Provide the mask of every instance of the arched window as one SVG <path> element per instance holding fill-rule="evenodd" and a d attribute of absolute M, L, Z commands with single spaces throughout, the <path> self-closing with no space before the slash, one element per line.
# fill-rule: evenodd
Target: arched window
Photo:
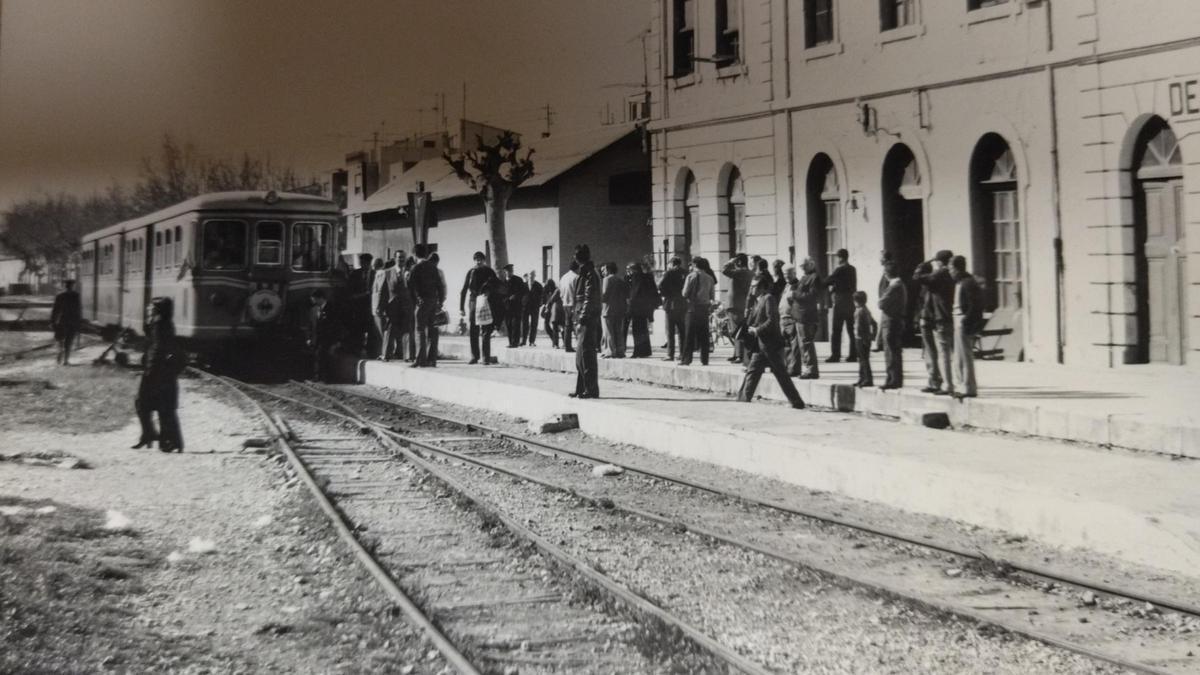
<path fill-rule="evenodd" d="M 726 210 L 729 256 L 737 253 L 746 251 L 746 233 L 745 196 L 743 182 L 739 171 L 735 168 L 731 170 L 726 189 Z"/>
<path fill-rule="evenodd" d="M 698 254 L 699 246 L 698 228 L 699 222 L 699 206 L 698 185 L 693 174 L 689 171 L 684 181 L 683 194 L 682 229 L 683 244 L 680 250 L 681 255 L 686 263 L 693 256 Z"/>
<path fill-rule="evenodd" d="M 1189 273 L 1187 261 L 1186 221 L 1184 217 L 1185 185 L 1182 154 L 1177 137 L 1166 121 L 1156 117 L 1149 121 L 1138 137 L 1132 169 L 1134 178 L 1135 232 L 1134 248 L 1137 328 L 1135 360 L 1139 362 L 1160 362 L 1179 365 L 1186 363 L 1188 353 L 1188 295 L 1189 285 L 1196 281 Z"/>
<path fill-rule="evenodd" d="M 808 245 L 809 255 L 820 264 L 820 273 L 825 276 L 835 265 L 835 252 L 846 246 L 841 220 L 841 192 L 837 174 L 831 159 L 826 154 L 819 154 L 814 159 L 809 169 L 806 188 L 808 208 Z"/>
<path fill-rule="evenodd" d="M 971 268 L 986 280 L 988 307 L 997 310 L 1019 310 L 1024 304 L 1022 277 L 1023 242 L 1018 197 L 1018 176 L 1013 154 L 1007 142 L 997 134 L 988 134 L 982 138 L 976 148 L 972 162 L 973 228 L 973 258 Z"/>

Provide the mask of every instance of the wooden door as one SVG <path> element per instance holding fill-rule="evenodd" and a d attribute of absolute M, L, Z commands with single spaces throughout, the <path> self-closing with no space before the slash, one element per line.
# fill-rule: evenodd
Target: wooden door
<path fill-rule="evenodd" d="M 1148 358 L 1150 362 L 1182 364 L 1185 360 L 1187 338 L 1186 297 L 1187 285 L 1185 227 L 1183 213 L 1184 193 L 1182 179 L 1142 182 L 1145 208 L 1146 307 L 1148 326 Z"/>

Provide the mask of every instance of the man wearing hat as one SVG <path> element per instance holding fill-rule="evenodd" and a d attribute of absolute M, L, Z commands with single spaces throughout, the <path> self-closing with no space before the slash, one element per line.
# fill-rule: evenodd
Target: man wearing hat
<path fill-rule="evenodd" d="M 848 262 L 848 251 L 843 248 L 836 252 L 837 265 L 830 273 L 825 281 L 832 299 L 832 332 L 830 340 L 831 355 L 826 362 L 835 363 L 841 360 L 841 336 L 844 325 L 847 334 L 849 355 L 847 361 L 856 362 L 858 357 L 854 329 L 853 317 L 855 309 L 853 296 L 857 290 L 857 277 L 856 268 Z"/>
<path fill-rule="evenodd" d="M 488 292 L 495 283 L 496 274 L 486 263 L 486 255 L 478 250 L 473 256 L 474 266 L 467 273 L 460 294 L 460 314 L 466 314 L 469 328 L 469 339 L 472 356 L 470 364 L 477 364 L 480 359 L 480 340 L 482 332 L 484 363 L 486 366 L 490 358 L 490 345 L 492 330 L 492 324 L 482 327 L 476 323 L 477 302 L 488 302 Z"/>
<path fill-rule="evenodd" d="M 519 347 L 522 341 L 522 328 L 524 316 L 524 300 L 529 288 L 522 278 L 514 274 L 514 265 L 510 263 L 502 268 L 501 278 L 505 286 L 504 304 L 505 306 L 504 317 L 509 349 Z"/>
<path fill-rule="evenodd" d="M 576 247 L 574 257 L 579 266 L 577 275 L 573 282 L 573 293 L 575 300 L 574 321 L 575 319 L 577 381 L 575 391 L 568 395 L 577 398 L 599 398 L 598 377 L 598 361 L 597 354 L 600 346 L 601 332 L 601 284 L 592 261 L 589 247 L 584 244 Z"/>
<path fill-rule="evenodd" d="M 927 385 L 922 392 L 951 395 L 955 392 L 951 372 L 951 362 L 954 332 L 952 311 L 954 299 L 955 283 L 948 266 L 954 254 L 949 250 L 939 250 L 933 259 L 921 264 L 914 273 L 913 279 L 920 285 L 921 301 L 919 312 L 924 361 L 928 375 Z"/>

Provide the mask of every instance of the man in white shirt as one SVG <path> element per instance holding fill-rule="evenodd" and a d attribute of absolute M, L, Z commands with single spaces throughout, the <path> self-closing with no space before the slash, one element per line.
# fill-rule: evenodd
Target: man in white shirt
<path fill-rule="evenodd" d="M 578 276 L 579 264 L 573 260 L 567 272 L 562 275 L 559 284 L 559 291 L 562 301 L 567 329 L 564 333 L 564 344 L 566 353 L 576 351 L 572 346 L 572 335 L 575 324 L 574 309 L 576 301 L 574 290 L 574 282 Z"/>

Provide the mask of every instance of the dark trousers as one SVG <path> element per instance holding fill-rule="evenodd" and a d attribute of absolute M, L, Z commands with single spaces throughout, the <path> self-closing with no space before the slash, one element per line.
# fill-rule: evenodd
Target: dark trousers
<path fill-rule="evenodd" d="M 783 356 L 783 344 L 775 344 L 767 347 L 760 341 L 758 350 L 748 355 L 743 382 L 738 395 L 738 400 L 744 402 L 751 402 L 764 370 L 770 368 L 781 390 L 794 407 L 801 407 L 804 403 L 792 380 L 787 374 Z"/>
<path fill-rule="evenodd" d="M 530 346 L 534 345 L 538 326 L 540 307 L 535 307 L 531 308 L 526 308 L 523 318 L 522 333 L 522 344 L 528 343 Z"/>
<path fill-rule="evenodd" d="M 519 346 L 523 337 L 522 333 L 523 325 L 523 311 L 519 310 L 509 310 L 505 316 L 505 325 L 509 346 L 514 347 Z"/>
<path fill-rule="evenodd" d="M 572 344 L 572 339 L 575 325 L 574 306 L 564 306 L 565 323 L 563 331 L 563 335 L 564 347 L 566 351 L 574 351 Z"/>
<path fill-rule="evenodd" d="M 859 375 L 857 385 L 862 386 L 873 386 L 873 375 L 870 360 L 870 350 L 871 342 L 869 338 L 861 336 L 857 336 L 855 341 L 857 346 L 859 359 Z"/>
<path fill-rule="evenodd" d="M 485 363 L 491 356 L 491 340 L 493 329 L 493 325 L 479 326 L 476 322 L 475 313 L 477 298 L 472 298 L 468 310 L 469 341 L 473 360 L 478 360 L 481 355 L 481 335 L 482 337 L 482 353 Z"/>
<path fill-rule="evenodd" d="M 809 379 L 815 379 L 819 377 L 819 370 L 817 356 L 815 348 L 815 340 L 819 326 L 814 323 L 801 323 L 799 327 L 801 343 L 801 377 Z"/>
<path fill-rule="evenodd" d="M 178 400 L 178 381 L 173 377 L 143 374 L 135 401 L 135 408 L 141 427 L 141 441 L 159 440 L 161 448 L 165 450 L 175 449 L 183 450 L 183 442 L 181 429 L 177 414 Z M 155 429 L 153 414 L 157 412 L 161 433 Z"/>
<path fill-rule="evenodd" d="M 702 305 L 689 308 L 686 315 L 686 332 L 683 350 L 680 361 L 683 365 L 690 364 L 697 347 L 700 351 L 701 363 L 708 366 L 710 347 L 710 340 L 708 320 L 709 316 L 709 305 Z"/>
<path fill-rule="evenodd" d="M 880 324 L 880 332 L 883 340 L 886 376 L 884 386 L 890 388 L 900 388 L 903 384 L 903 374 L 902 351 L 904 339 L 904 320 L 900 318 L 894 318 L 883 315 Z"/>
<path fill-rule="evenodd" d="M 436 347 L 436 335 L 437 329 L 432 323 L 437 310 L 437 300 L 427 300 L 421 299 L 418 303 L 415 314 L 417 347 L 415 358 L 416 364 L 429 366 L 436 365 L 437 356 Z"/>
<path fill-rule="evenodd" d="M 631 316 L 631 330 L 633 338 L 633 352 L 632 356 L 636 358 L 642 358 L 651 356 L 652 351 L 649 328 L 649 317 L 643 316 Z"/>
<path fill-rule="evenodd" d="M 599 396 L 598 377 L 598 364 L 597 353 L 599 349 L 601 336 L 601 323 L 598 317 L 581 321 L 576 325 L 576 355 L 577 379 L 575 393 L 577 397 L 585 397 L 594 398 Z"/>
<path fill-rule="evenodd" d="M 671 310 L 665 312 L 666 324 L 668 357 L 674 359 L 676 355 L 676 351 L 677 339 L 680 353 L 683 352 L 686 339 L 686 310 Z"/>
<path fill-rule="evenodd" d="M 859 353 L 855 335 L 853 319 L 854 305 L 850 298 L 842 299 L 836 297 L 832 310 L 832 329 L 830 342 L 831 352 L 831 359 L 840 360 L 841 356 L 841 338 L 844 325 L 847 335 L 847 340 L 850 360 L 856 359 Z"/>
<path fill-rule="evenodd" d="M 69 358 L 78 333 L 78 327 L 61 327 L 56 331 L 58 334 L 58 353 L 55 361 L 64 365 L 69 363 Z"/>
<path fill-rule="evenodd" d="M 388 359 L 394 358 L 404 359 L 407 353 L 408 358 L 415 358 L 415 349 L 409 348 L 406 353 L 406 345 L 410 343 L 413 337 L 412 332 L 412 326 L 414 317 L 412 307 L 403 306 L 394 310 L 388 309 L 387 325 L 384 334 L 384 357 Z"/>
<path fill-rule="evenodd" d="M 560 325 L 554 323 L 547 317 L 543 322 L 543 328 L 551 341 L 552 347 L 556 349 L 559 347 L 560 333 Z"/>
<path fill-rule="evenodd" d="M 790 317 L 785 321 L 780 323 L 784 341 L 784 362 L 789 376 L 795 377 L 801 375 L 801 345 L 799 325 Z"/>
<path fill-rule="evenodd" d="M 603 316 L 604 326 L 608 336 L 608 342 L 609 356 L 620 358 L 625 356 L 626 336 L 624 331 L 625 325 L 625 314 L 614 314 Z"/>
<path fill-rule="evenodd" d="M 726 313 L 728 335 L 735 335 L 739 327 L 745 320 L 745 310 L 734 308 L 729 308 Z M 745 362 L 747 355 L 742 341 L 738 340 L 734 340 L 734 350 L 733 359 L 740 361 Z"/>

